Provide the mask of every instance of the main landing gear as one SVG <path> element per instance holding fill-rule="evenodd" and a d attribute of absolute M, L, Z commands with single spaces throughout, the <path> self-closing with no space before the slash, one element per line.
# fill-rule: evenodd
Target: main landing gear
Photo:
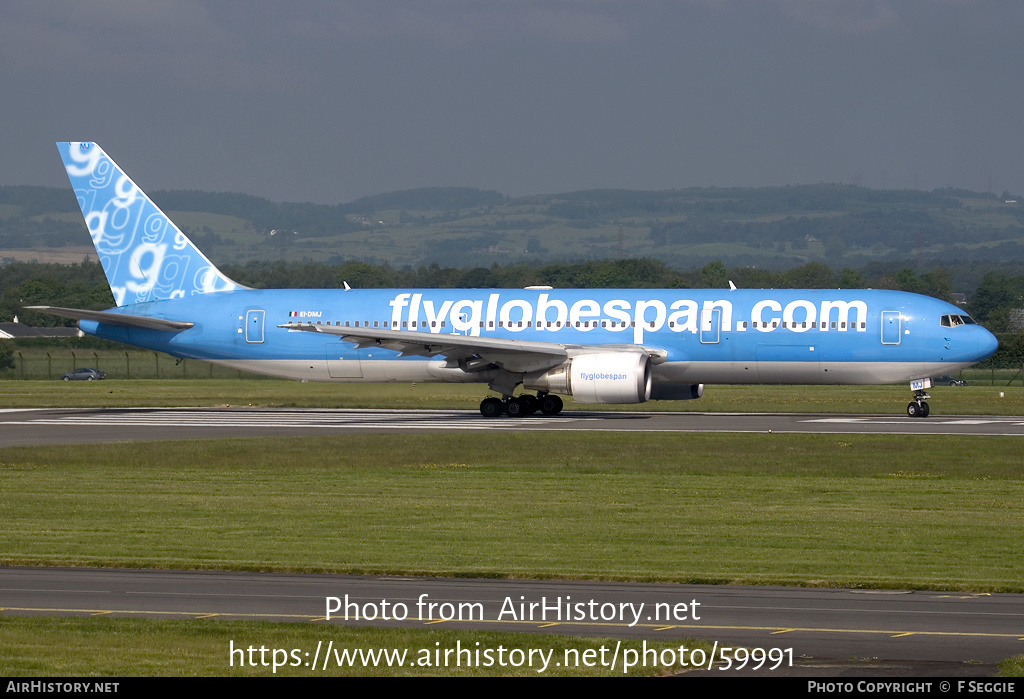
<path fill-rule="evenodd" d="M 563 401 L 559 396 L 550 394 L 540 394 L 536 396 L 525 394 L 518 397 L 506 396 L 502 399 L 492 397 L 484 399 L 480 405 L 480 413 L 485 417 L 493 418 L 506 414 L 510 417 L 524 417 L 540 411 L 544 415 L 556 415 L 563 410 Z"/>

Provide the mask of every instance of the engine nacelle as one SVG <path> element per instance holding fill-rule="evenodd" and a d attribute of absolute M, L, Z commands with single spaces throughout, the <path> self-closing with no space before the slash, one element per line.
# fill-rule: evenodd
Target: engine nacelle
<path fill-rule="evenodd" d="M 703 394 L 704 384 L 681 384 L 661 382 L 655 382 L 651 397 L 652 400 L 682 400 L 699 399 Z"/>
<path fill-rule="evenodd" d="M 578 402 L 615 404 L 640 403 L 650 399 L 652 388 L 651 357 L 645 353 L 631 352 L 606 352 L 580 355 L 548 371 L 524 377 L 523 386 L 528 389 L 570 395 Z"/>

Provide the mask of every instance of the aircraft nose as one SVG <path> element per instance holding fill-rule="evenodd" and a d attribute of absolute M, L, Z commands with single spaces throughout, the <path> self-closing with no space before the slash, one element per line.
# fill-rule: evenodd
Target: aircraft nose
<path fill-rule="evenodd" d="M 994 353 L 998 347 L 998 341 L 994 334 L 986 329 L 979 327 L 980 332 L 978 336 L 979 360 L 987 357 Z"/>

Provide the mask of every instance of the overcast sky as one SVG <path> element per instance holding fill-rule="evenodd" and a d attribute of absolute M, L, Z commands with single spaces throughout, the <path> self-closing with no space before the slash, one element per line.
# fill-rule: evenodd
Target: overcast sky
<path fill-rule="evenodd" d="M 693 186 L 756 186 L 832 182 L 919 189 L 951 186 L 1024 195 L 1024 3 L 1018 0 L 457 0 L 32 0 L 0 0 L 0 107 L 4 129 L 0 184 L 66 185 L 54 141 L 95 140 L 144 188 L 246 192 L 281 201 L 346 202 L 365 195 L 424 186 L 471 186 L 517 195 L 599 188 L 666 189 Z"/>

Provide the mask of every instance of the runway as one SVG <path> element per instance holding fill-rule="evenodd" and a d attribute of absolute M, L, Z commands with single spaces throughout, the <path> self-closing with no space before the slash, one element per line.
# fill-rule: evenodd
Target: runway
<path fill-rule="evenodd" d="M 141 617 L 163 619 L 218 619 L 462 629 L 491 629 L 624 639 L 625 647 L 638 647 L 644 642 L 697 638 L 724 646 L 790 650 L 795 663 L 823 668 L 836 661 L 849 668 L 851 659 L 906 663 L 920 670 L 921 663 L 942 664 L 944 674 L 992 672 L 994 662 L 1024 652 L 1024 595 L 795 588 L 558 581 L 420 578 L 191 571 L 0 567 L 0 614 Z M 328 598 L 337 598 L 337 609 L 327 622 Z M 388 620 L 360 618 L 369 615 L 392 617 Z"/>
<path fill-rule="evenodd" d="M 657 431 L 680 432 L 893 434 L 910 435 L 987 435 L 1024 436 L 1024 416 L 933 416 L 922 420 L 890 415 L 767 413 L 688 413 L 593 411 L 568 411 L 556 417 L 501 418 L 483 419 L 476 410 L 390 410 L 251 408 L 56 408 L 52 409 L 10 409 L 0 411 L 0 446 L 262 436 L 293 436 L 365 433 L 476 431 L 508 432 L 539 431 Z"/>

